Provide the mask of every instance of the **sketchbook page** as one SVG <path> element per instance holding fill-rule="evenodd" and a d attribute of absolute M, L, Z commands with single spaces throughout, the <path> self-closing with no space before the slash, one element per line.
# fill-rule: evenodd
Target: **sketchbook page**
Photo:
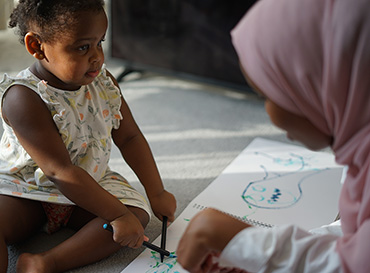
<path fill-rule="evenodd" d="M 250 219 L 275 225 L 290 223 L 296 224 L 307 229 L 317 227 L 332 222 L 336 216 L 338 211 L 337 206 L 341 184 L 342 168 L 335 163 L 333 155 L 322 152 L 313 152 L 298 146 L 257 138 L 233 161 L 225 169 L 210 185 L 193 200 L 168 228 L 166 247 L 171 253 L 175 252 L 177 245 L 191 218 L 198 212 L 206 207 L 212 207 L 244 219 Z M 160 255 L 146 248 L 137 258 L 121 272 L 128 273 L 133 272 L 158 273 L 162 272 L 175 273 L 187 272 L 177 263 L 177 259 L 165 257 L 164 263 L 160 263 Z M 153 243 L 160 246 L 160 236 Z"/>
<path fill-rule="evenodd" d="M 201 193 L 192 201 L 202 206 L 213 207 L 237 216 L 272 225 L 295 224 L 307 230 L 331 223 L 336 217 L 338 213 L 338 203 L 341 186 L 342 166 L 337 165 L 332 154 L 324 152 L 314 152 L 299 146 L 291 145 L 273 141 L 257 138 Z"/>

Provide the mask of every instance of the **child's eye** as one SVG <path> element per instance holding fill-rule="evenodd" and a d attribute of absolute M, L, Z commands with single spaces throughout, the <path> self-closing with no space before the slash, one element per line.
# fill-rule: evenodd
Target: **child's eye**
<path fill-rule="evenodd" d="M 99 41 L 98 46 L 99 47 L 101 47 L 103 42 L 106 40 L 104 39 L 103 39 Z"/>
<path fill-rule="evenodd" d="M 89 45 L 84 45 L 80 47 L 77 49 L 80 51 L 85 51 L 89 49 Z"/>

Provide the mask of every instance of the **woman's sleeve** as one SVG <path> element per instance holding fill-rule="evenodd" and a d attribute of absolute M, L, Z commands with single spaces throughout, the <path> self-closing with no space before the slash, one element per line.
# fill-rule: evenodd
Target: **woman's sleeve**
<path fill-rule="evenodd" d="M 238 267 L 249 272 L 274 272 L 278 273 L 295 272 L 343 272 L 339 255 L 336 251 L 336 242 L 339 236 L 337 232 L 331 233 L 330 227 L 325 230 L 314 230 L 315 234 L 311 233 L 292 225 L 287 225 L 269 229 L 253 227 L 245 229 L 237 234 L 229 243 L 221 254 L 219 262 L 220 266 L 225 266 Z M 335 227 L 334 230 L 339 230 Z"/>
<path fill-rule="evenodd" d="M 342 262 L 345 267 L 347 272 L 366 273 L 370 273 L 370 257 L 369 253 L 370 249 L 369 237 L 370 233 L 370 219 L 364 221 L 355 233 L 345 235 L 338 240 L 337 248 Z"/>

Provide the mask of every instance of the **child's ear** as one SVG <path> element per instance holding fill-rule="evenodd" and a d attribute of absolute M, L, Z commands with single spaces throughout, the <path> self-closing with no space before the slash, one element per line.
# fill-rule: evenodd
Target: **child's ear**
<path fill-rule="evenodd" d="M 41 41 L 38 35 L 32 32 L 28 32 L 25 36 L 24 40 L 27 51 L 34 57 L 39 60 L 41 60 L 45 58 L 45 56 L 41 46 Z"/>

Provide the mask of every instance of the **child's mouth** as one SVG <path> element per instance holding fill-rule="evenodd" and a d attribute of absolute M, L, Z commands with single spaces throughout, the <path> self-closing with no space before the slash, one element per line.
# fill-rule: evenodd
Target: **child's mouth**
<path fill-rule="evenodd" d="M 99 71 L 100 70 L 97 70 L 93 71 L 87 72 L 87 75 L 90 77 L 95 78 L 97 75 L 98 77 Z"/>

